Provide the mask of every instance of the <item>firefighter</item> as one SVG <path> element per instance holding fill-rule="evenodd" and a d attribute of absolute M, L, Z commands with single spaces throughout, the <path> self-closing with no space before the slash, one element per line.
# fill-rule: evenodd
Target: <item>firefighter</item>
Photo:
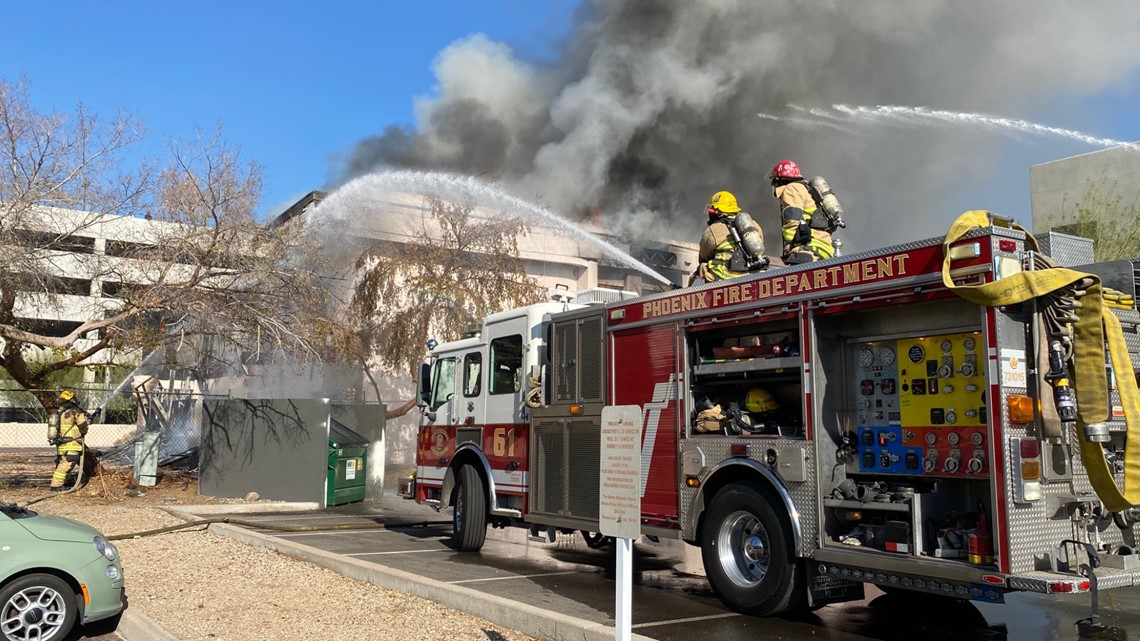
<path fill-rule="evenodd" d="M 764 255 L 763 234 L 746 212 L 742 212 L 734 195 L 727 191 L 718 191 L 711 198 L 707 206 L 708 226 L 702 235 L 699 245 L 699 265 L 689 284 L 699 284 L 739 277 L 753 271 L 760 271 L 767 268 L 768 262 Z"/>
<path fill-rule="evenodd" d="M 817 211 L 817 205 L 797 164 L 790 160 L 782 160 L 773 167 L 768 176 L 772 186 L 774 197 L 778 200 L 781 216 L 783 243 L 783 257 L 786 264 L 791 265 L 809 262 L 833 257 L 835 253 L 831 233 L 824 229 L 812 228 L 813 216 Z"/>
<path fill-rule="evenodd" d="M 57 464 L 50 483 L 50 488 L 52 492 L 63 491 L 66 477 L 81 461 L 85 446 L 84 441 L 89 425 L 88 415 L 75 402 L 74 391 L 65 389 L 59 395 L 59 405 L 53 421 L 58 427 L 58 433 L 49 439 L 57 449 Z"/>

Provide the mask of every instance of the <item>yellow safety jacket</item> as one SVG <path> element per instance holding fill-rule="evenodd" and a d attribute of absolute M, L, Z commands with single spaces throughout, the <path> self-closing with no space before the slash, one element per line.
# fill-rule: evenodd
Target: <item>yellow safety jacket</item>
<path fill-rule="evenodd" d="M 64 441 L 57 445 L 57 453 L 61 455 L 71 453 L 79 453 L 83 451 L 84 444 L 83 440 L 88 430 L 88 420 L 86 414 L 78 409 L 70 408 L 62 410 L 59 421 L 60 429 L 60 437 Z"/>
<path fill-rule="evenodd" d="M 836 254 L 831 241 L 831 234 L 824 230 L 812 229 L 809 242 L 797 242 L 801 221 L 809 226 L 817 209 L 815 202 L 805 184 L 801 182 L 792 182 L 775 187 L 775 193 L 781 211 L 782 229 L 785 257 L 793 251 L 805 250 L 813 254 L 818 259 L 832 258 Z M 790 211 L 803 211 L 801 216 L 792 215 Z"/>
<path fill-rule="evenodd" d="M 726 215 L 722 219 L 711 223 L 703 233 L 699 245 L 700 276 L 706 281 L 725 280 L 746 275 L 749 272 L 738 272 L 728 269 L 733 255 L 737 248 L 728 227 L 732 223 L 733 215 Z"/>

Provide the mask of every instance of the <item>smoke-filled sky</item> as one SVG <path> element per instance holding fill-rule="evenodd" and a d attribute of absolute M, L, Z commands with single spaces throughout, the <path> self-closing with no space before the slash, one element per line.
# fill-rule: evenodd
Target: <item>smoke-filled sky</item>
<path fill-rule="evenodd" d="M 703 205 L 714 191 L 728 188 L 774 234 L 776 209 L 764 174 L 781 158 L 796 159 L 807 175 L 825 175 L 848 212 L 850 250 L 939 234 L 962 209 L 1018 205 L 1019 211 L 1000 211 L 1028 222 L 1028 165 L 1104 147 L 1080 135 L 1139 137 L 1134 125 L 1124 126 L 1096 103 L 1105 92 L 1136 96 L 1140 58 L 1140 4 L 966 0 L 902 3 L 890 0 L 813 2 L 738 0 L 596 0 L 582 5 L 557 60 L 532 64 L 495 39 L 476 33 L 450 44 L 434 59 L 434 92 L 417 99 L 413 124 L 393 123 L 357 144 L 347 156 L 341 180 L 389 166 L 485 175 L 513 193 L 575 218 L 599 204 L 608 222 L 696 237 L 704 221 Z M 1033 129 L 1033 119 L 1048 117 L 1071 126 Z M 878 106 L 912 107 L 904 110 L 874 110 Z"/>
<path fill-rule="evenodd" d="M 262 213 L 274 216 L 310 189 L 332 189 L 361 173 L 389 168 L 418 168 L 474 175 L 575 220 L 596 204 L 609 222 L 647 235 L 695 240 L 704 223 L 704 204 L 713 192 L 728 188 L 774 234 L 776 212 L 764 174 L 779 159 L 794 158 L 808 175 L 825 175 L 848 212 L 847 251 L 940 234 L 955 215 L 968 208 L 987 208 L 1029 222 L 1029 165 L 1104 148 L 1107 139 L 1140 140 L 1140 4 L 1134 0 L 1101 0 L 1095 3 L 1051 0 L 838 0 L 807 2 L 791 0 L 430 0 L 422 2 L 329 3 L 319 9 L 304 0 L 177 4 L 126 0 L 114 3 L 23 3 L 8 13 L 16 28 L 0 39 L 0 77 L 13 81 L 26 74 L 37 109 L 67 111 L 79 102 L 108 118 L 122 107 L 149 122 L 152 144 L 221 122 L 226 136 L 267 171 Z"/>

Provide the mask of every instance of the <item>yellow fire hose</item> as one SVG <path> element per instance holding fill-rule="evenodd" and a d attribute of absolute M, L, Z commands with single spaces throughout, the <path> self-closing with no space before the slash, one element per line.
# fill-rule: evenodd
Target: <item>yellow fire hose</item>
<path fill-rule="evenodd" d="M 1064 268 L 1020 272 L 993 282 L 976 285 L 955 285 L 951 279 L 949 251 L 950 245 L 973 229 L 990 226 L 989 212 L 975 210 L 966 212 L 951 225 L 943 243 L 944 257 L 942 272 L 944 284 L 969 302 L 992 307 L 1025 302 L 1091 277 L 1094 282 L 1076 308 L 1077 321 L 1074 325 L 1074 386 L 1077 396 L 1078 419 L 1081 457 L 1095 492 L 1110 511 L 1118 512 L 1140 505 L 1140 396 L 1119 320 L 1104 303 L 1104 292 L 1099 277 Z M 1113 367 L 1126 375 L 1116 377 L 1126 422 L 1126 448 L 1124 458 L 1124 488 L 1116 484 L 1102 444 L 1086 440 L 1085 425 L 1105 422 L 1109 416 L 1109 401 L 1105 367 L 1105 343 L 1106 337 Z M 1026 232 L 1027 242 L 1037 249 L 1035 238 Z M 1015 229 L 1026 231 L 1019 226 L 1013 225 Z"/>

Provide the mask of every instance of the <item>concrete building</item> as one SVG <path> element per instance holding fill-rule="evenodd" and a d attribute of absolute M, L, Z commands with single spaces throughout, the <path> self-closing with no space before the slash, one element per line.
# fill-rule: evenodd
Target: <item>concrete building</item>
<path fill-rule="evenodd" d="M 605 228 L 603 219 L 595 213 L 591 220 L 576 224 L 573 232 L 544 220 L 528 221 L 529 230 L 518 238 L 519 255 L 527 275 L 547 290 L 562 289 L 572 292 L 600 288 L 648 293 L 686 284 L 697 263 L 698 243 L 663 239 L 650 242 L 625 238 Z M 329 195 L 316 190 L 297 201 L 274 220 L 278 225 L 305 215 L 314 225 L 331 224 L 339 232 L 338 241 L 351 248 L 341 259 L 354 262 L 363 250 L 376 244 L 405 243 L 415 235 L 425 233 L 424 221 L 430 218 L 430 207 L 421 196 L 386 193 L 382 202 L 372 198 L 359 200 L 352 211 L 320 210 Z M 394 465 L 413 462 L 418 412 L 412 411 L 402 417 L 388 419 L 386 435 L 388 461 Z M 364 401 L 380 400 L 394 408 L 415 395 L 414 385 L 403 377 L 379 373 L 377 389 L 365 388 Z M 671 284 L 661 283 L 633 265 L 635 260 L 666 278 Z M 472 214 L 475 219 L 495 217 L 498 213 L 477 207 Z"/>
<path fill-rule="evenodd" d="M 685 285 L 697 262 L 697 243 L 665 239 L 652 241 L 636 240 L 621 236 L 606 228 L 599 216 L 591 220 L 577 224 L 582 234 L 567 234 L 556 228 L 531 223 L 526 234 L 519 237 L 519 254 L 527 274 L 545 288 L 577 291 L 599 287 L 647 293 L 670 287 L 658 282 L 635 267 L 632 261 L 645 265 L 675 284 Z M 421 231 L 423 221 L 430 210 L 422 198 L 412 195 L 390 196 L 384 203 L 369 203 L 369 211 L 346 222 L 351 226 L 350 236 L 368 243 L 402 243 Z M 314 190 L 296 202 L 274 220 L 279 224 L 303 215 L 311 215 L 318 225 L 321 221 L 320 204 L 329 196 L 324 192 Z M 474 218 L 493 218 L 497 213 L 476 207 Z M 608 251 L 602 244 L 608 245 L 616 251 Z M 631 260 L 623 260 L 619 254 L 627 255 Z"/>
<path fill-rule="evenodd" d="M 1039 164 L 1030 167 L 1030 192 L 1033 227 L 1036 234 L 1050 230 L 1065 231 L 1067 225 L 1075 224 L 1075 213 L 1077 206 L 1092 187 L 1119 196 L 1123 206 L 1133 205 L 1140 197 L 1140 145 L 1121 146 Z"/>

